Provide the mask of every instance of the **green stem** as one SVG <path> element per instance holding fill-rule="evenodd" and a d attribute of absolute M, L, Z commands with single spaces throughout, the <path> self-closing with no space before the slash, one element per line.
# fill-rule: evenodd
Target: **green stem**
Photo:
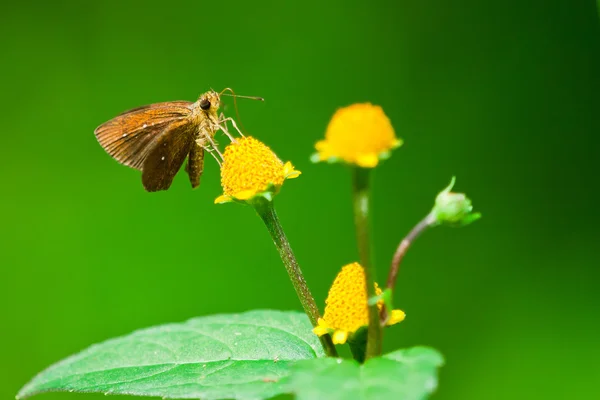
<path fill-rule="evenodd" d="M 272 201 L 263 200 L 254 204 L 256 210 L 263 221 L 273 240 L 304 310 L 313 326 L 316 327 L 320 317 L 317 305 L 306 282 L 299 266 L 273 206 Z M 327 355 L 333 357 L 337 357 L 337 352 L 329 334 L 320 337 L 321 343 Z"/>
<path fill-rule="evenodd" d="M 376 276 L 375 269 L 371 261 L 369 230 L 369 200 L 370 170 L 357 167 L 352 167 L 353 194 L 353 205 L 356 234 L 360 260 L 365 272 L 365 277 L 367 297 L 369 299 L 375 296 L 375 284 Z M 367 337 L 367 345 L 365 359 L 378 356 L 382 354 L 382 331 L 377 304 L 368 306 L 369 322 Z"/>

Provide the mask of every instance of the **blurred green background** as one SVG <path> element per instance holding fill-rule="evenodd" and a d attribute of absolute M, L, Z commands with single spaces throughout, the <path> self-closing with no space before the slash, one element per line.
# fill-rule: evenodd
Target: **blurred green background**
<path fill-rule="evenodd" d="M 367 100 L 382 105 L 406 144 L 376 170 L 374 189 L 374 239 L 381 282 L 398 241 L 431 207 L 435 194 L 457 174 L 457 190 L 467 192 L 485 218 L 466 229 L 436 228 L 418 240 L 403 264 L 396 302 L 409 315 L 403 324 L 386 331 L 386 350 L 425 343 L 440 349 L 447 358 L 436 399 L 597 399 L 600 376 L 598 214 L 600 47 L 598 15 L 594 1 L 372 1 L 258 2 L 260 1 L 8 2 L 0 13 L 2 132 L 1 183 L 0 398 L 11 399 L 21 386 L 44 367 L 93 343 L 140 328 L 202 315 L 262 308 L 301 309 L 265 228 L 250 208 L 232 204 L 212 205 L 220 190 L 217 165 L 209 158 L 201 187 L 193 192 L 183 172 L 167 192 L 149 194 L 142 189 L 140 173 L 114 162 L 95 141 L 93 128 L 124 110 L 147 103 L 172 100 L 192 100 L 210 88 L 233 87 L 237 93 L 266 97 L 266 102 L 238 101 L 244 127 L 304 173 L 300 179 L 287 182 L 277 200 L 278 211 L 309 283 L 320 305 L 339 267 L 357 258 L 352 222 L 348 171 L 342 166 L 312 165 L 308 159 L 336 107 Z M 101 399 L 97 395 L 47 394 L 44 399 Z"/>

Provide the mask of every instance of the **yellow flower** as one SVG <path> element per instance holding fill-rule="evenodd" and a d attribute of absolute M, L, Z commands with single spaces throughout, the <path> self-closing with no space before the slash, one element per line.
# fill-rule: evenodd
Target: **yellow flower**
<path fill-rule="evenodd" d="M 338 109 L 329 123 L 324 140 L 317 142 L 315 146 L 317 153 L 313 155 L 312 160 L 316 162 L 321 161 L 335 162 L 339 160 L 365 168 L 376 167 L 380 159 L 388 158 L 392 149 L 399 147 L 402 143 L 401 139 L 396 138 L 394 130 L 389 119 L 385 114 L 381 107 L 367 103 L 361 103 Z"/>
<path fill-rule="evenodd" d="M 252 137 L 243 137 L 228 145 L 225 150 L 221 170 L 221 183 L 224 193 L 216 199 L 214 203 L 222 203 L 234 200 L 247 201 L 259 195 L 271 200 L 273 194 L 277 193 L 285 179 L 297 178 L 302 173 L 294 169 L 290 162 L 284 163 L 263 143 Z"/>
<path fill-rule="evenodd" d="M 365 276 L 363 267 L 357 262 L 344 266 L 335 279 L 327 297 L 325 311 L 323 317 L 318 320 L 318 325 L 312 331 L 319 336 L 330 333 L 335 344 L 344 344 L 349 336 L 362 327 L 368 325 L 369 318 L 368 313 L 367 294 L 365 288 Z M 400 310 L 393 310 L 386 325 L 394 325 L 405 319 L 405 313 Z M 375 283 L 376 295 L 380 295 L 382 291 Z M 383 306 L 383 300 L 380 300 L 377 305 L 380 311 Z"/>

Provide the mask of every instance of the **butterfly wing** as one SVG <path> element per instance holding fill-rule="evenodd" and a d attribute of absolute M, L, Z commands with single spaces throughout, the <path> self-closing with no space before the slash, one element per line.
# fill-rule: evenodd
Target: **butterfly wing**
<path fill-rule="evenodd" d="M 122 164 L 140 170 L 153 147 L 153 143 L 168 126 L 175 122 L 186 120 L 191 115 L 190 102 L 180 101 L 153 104 L 136 108 L 125 112 L 98 127 L 95 131 L 95 136 L 102 147 L 115 159 Z"/>
<path fill-rule="evenodd" d="M 144 186 L 147 191 L 152 192 L 162 190 L 167 190 L 170 186 L 175 176 L 181 167 L 187 155 L 191 152 L 192 146 L 196 146 L 194 139 L 196 133 L 197 127 L 193 124 L 186 120 L 180 120 L 171 123 L 154 141 L 143 163 L 142 170 L 142 181 Z"/>
<path fill-rule="evenodd" d="M 200 178 L 202 174 L 204 166 L 204 148 L 194 142 L 188 156 L 188 160 L 186 168 L 192 187 L 195 188 L 199 186 L 200 182 Z"/>
<path fill-rule="evenodd" d="M 138 107 L 133 108 L 125 111 L 119 114 L 118 116 L 134 113 L 140 111 L 144 111 L 152 109 L 162 109 L 169 108 L 173 106 L 178 107 L 187 107 L 193 103 L 186 101 L 172 101 L 170 102 L 165 102 L 155 103 Z"/>

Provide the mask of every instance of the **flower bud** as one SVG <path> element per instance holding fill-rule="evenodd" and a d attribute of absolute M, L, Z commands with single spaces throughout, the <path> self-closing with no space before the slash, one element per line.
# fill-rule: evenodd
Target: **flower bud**
<path fill-rule="evenodd" d="M 458 193 L 450 192 L 455 183 L 455 177 L 453 177 L 449 186 L 437 195 L 431 214 L 433 220 L 432 225 L 442 224 L 443 223 L 458 226 L 463 226 L 473 222 L 481 217 L 481 213 L 472 213 L 473 206 L 470 199 L 463 193 Z"/>

